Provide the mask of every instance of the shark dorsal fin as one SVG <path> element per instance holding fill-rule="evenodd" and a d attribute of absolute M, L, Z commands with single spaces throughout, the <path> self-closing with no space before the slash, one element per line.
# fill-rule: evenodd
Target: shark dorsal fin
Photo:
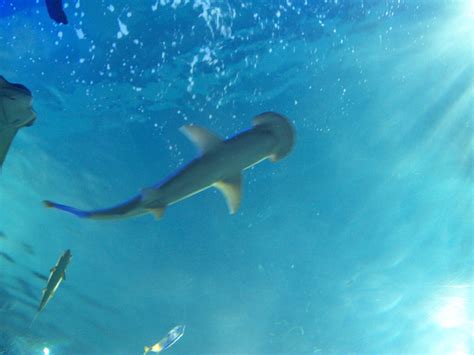
<path fill-rule="evenodd" d="M 220 190 L 226 199 L 230 214 L 234 214 L 237 211 L 240 205 L 241 198 L 241 194 L 242 178 L 240 174 L 231 178 L 219 181 L 213 185 Z"/>
<path fill-rule="evenodd" d="M 215 134 L 205 128 L 199 126 L 193 125 L 185 125 L 180 128 L 180 131 L 188 137 L 199 149 L 201 153 L 205 153 L 220 144 L 223 140 Z"/>

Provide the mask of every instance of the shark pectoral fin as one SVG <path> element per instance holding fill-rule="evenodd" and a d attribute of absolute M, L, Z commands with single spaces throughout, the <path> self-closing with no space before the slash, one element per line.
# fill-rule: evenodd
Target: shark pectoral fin
<path fill-rule="evenodd" d="M 212 149 L 223 142 L 222 139 L 212 132 L 204 128 L 194 125 L 185 125 L 180 128 L 180 131 L 188 137 L 199 149 L 202 154 Z"/>
<path fill-rule="evenodd" d="M 11 127 L 7 127 L 5 128 L 0 130 L 0 169 L 6 157 L 12 142 L 18 130 L 17 128 Z"/>
<path fill-rule="evenodd" d="M 213 185 L 222 192 L 226 200 L 230 213 L 233 214 L 237 211 L 240 205 L 241 198 L 241 194 L 242 178 L 240 174 L 232 178 L 220 181 L 219 181 Z"/>
<path fill-rule="evenodd" d="M 156 219 L 160 219 L 163 216 L 165 209 L 164 207 L 159 207 L 157 208 L 148 208 L 147 210 L 154 215 Z"/>

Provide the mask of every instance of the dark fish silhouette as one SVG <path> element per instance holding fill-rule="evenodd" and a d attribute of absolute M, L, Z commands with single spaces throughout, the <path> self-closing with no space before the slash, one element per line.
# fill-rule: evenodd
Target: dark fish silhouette
<path fill-rule="evenodd" d="M 62 0 L 46 0 L 46 5 L 48 13 L 51 19 L 52 19 L 57 23 L 68 24 L 68 20 L 66 15 L 63 9 Z"/>
<path fill-rule="evenodd" d="M 25 252 L 31 255 L 35 255 L 34 249 L 33 248 L 30 244 L 23 242 L 19 242 L 19 244 Z"/>
<path fill-rule="evenodd" d="M 36 300 L 35 292 L 34 291 L 34 287 L 29 283 L 23 279 L 18 277 L 17 276 L 16 281 L 20 287 L 23 294 L 29 298 L 35 300 Z"/>
<path fill-rule="evenodd" d="M 0 232 L 0 241 L 11 244 L 18 248 L 19 247 L 20 248 L 25 252 L 33 256 L 35 253 L 34 249 L 30 244 L 20 241 L 18 241 L 14 239 L 9 239 L 6 234 L 1 231 Z"/>
<path fill-rule="evenodd" d="M 0 252 L 0 256 L 2 257 L 7 261 L 11 263 L 16 264 L 16 262 L 11 256 L 4 252 Z"/>
<path fill-rule="evenodd" d="M 48 281 L 48 277 L 47 276 L 33 270 L 30 270 L 32 274 L 38 278 L 39 279 L 43 281 Z"/>
<path fill-rule="evenodd" d="M 17 297 L 15 297 L 15 302 L 22 305 L 22 306 L 27 307 L 32 309 L 36 309 L 36 305 L 34 303 L 24 299 Z"/>
<path fill-rule="evenodd" d="M 120 311 L 116 308 L 109 305 L 104 304 L 76 290 L 72 289 L 70 290 L 85 303 L 92 307 L 99 309 L 103 311 L 106 311 L 116 315 L 119 314 Z"/>
<path fill-rule="evenodd" d="M 24 324 L 28 324 L 27 322 L 29 321 L 30 317 L 30 316 L 25 313 L 21 312 L 17 310 L 15 310 L 8 313 L 8 317 L 11 318 L 15 319 L 19 321 Z"/>

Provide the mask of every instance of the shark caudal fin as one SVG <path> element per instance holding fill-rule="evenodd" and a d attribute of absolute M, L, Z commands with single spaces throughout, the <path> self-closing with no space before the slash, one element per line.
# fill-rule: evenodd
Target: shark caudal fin
<path fill-rule="evenodd" d="M 87 211 L 85 211 L 72 207 L 56 203 L 51 201 L 46 200 L 42 203 L 48 208 L 53 208 L 61 210 L 72 214 L 78 217 L 83 218 L 87 218 L 91 217 L 91 213 Z"/>
<path fill-rule="evenodd" d="M 34 323 L 37 319 L 40 313 L 40 311 L 38 311 L 35 315 L 31 322 L 29 326 L 29 329 L 31 329 Z"/>

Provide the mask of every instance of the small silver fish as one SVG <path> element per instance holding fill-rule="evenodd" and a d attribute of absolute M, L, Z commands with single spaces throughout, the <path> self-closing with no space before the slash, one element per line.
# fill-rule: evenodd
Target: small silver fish
<path fill-rule="evenodd" d="M 147 346 L 144 347 L 144 355 L 151 351 L 152 352 L 158 353 L 171 347 L 175 343 L 184 335 L 185 329 L 185 325 L 178 325 L 168 332 L 168 334 L 157 343 L 154 345 L 149 347 Z"/>

